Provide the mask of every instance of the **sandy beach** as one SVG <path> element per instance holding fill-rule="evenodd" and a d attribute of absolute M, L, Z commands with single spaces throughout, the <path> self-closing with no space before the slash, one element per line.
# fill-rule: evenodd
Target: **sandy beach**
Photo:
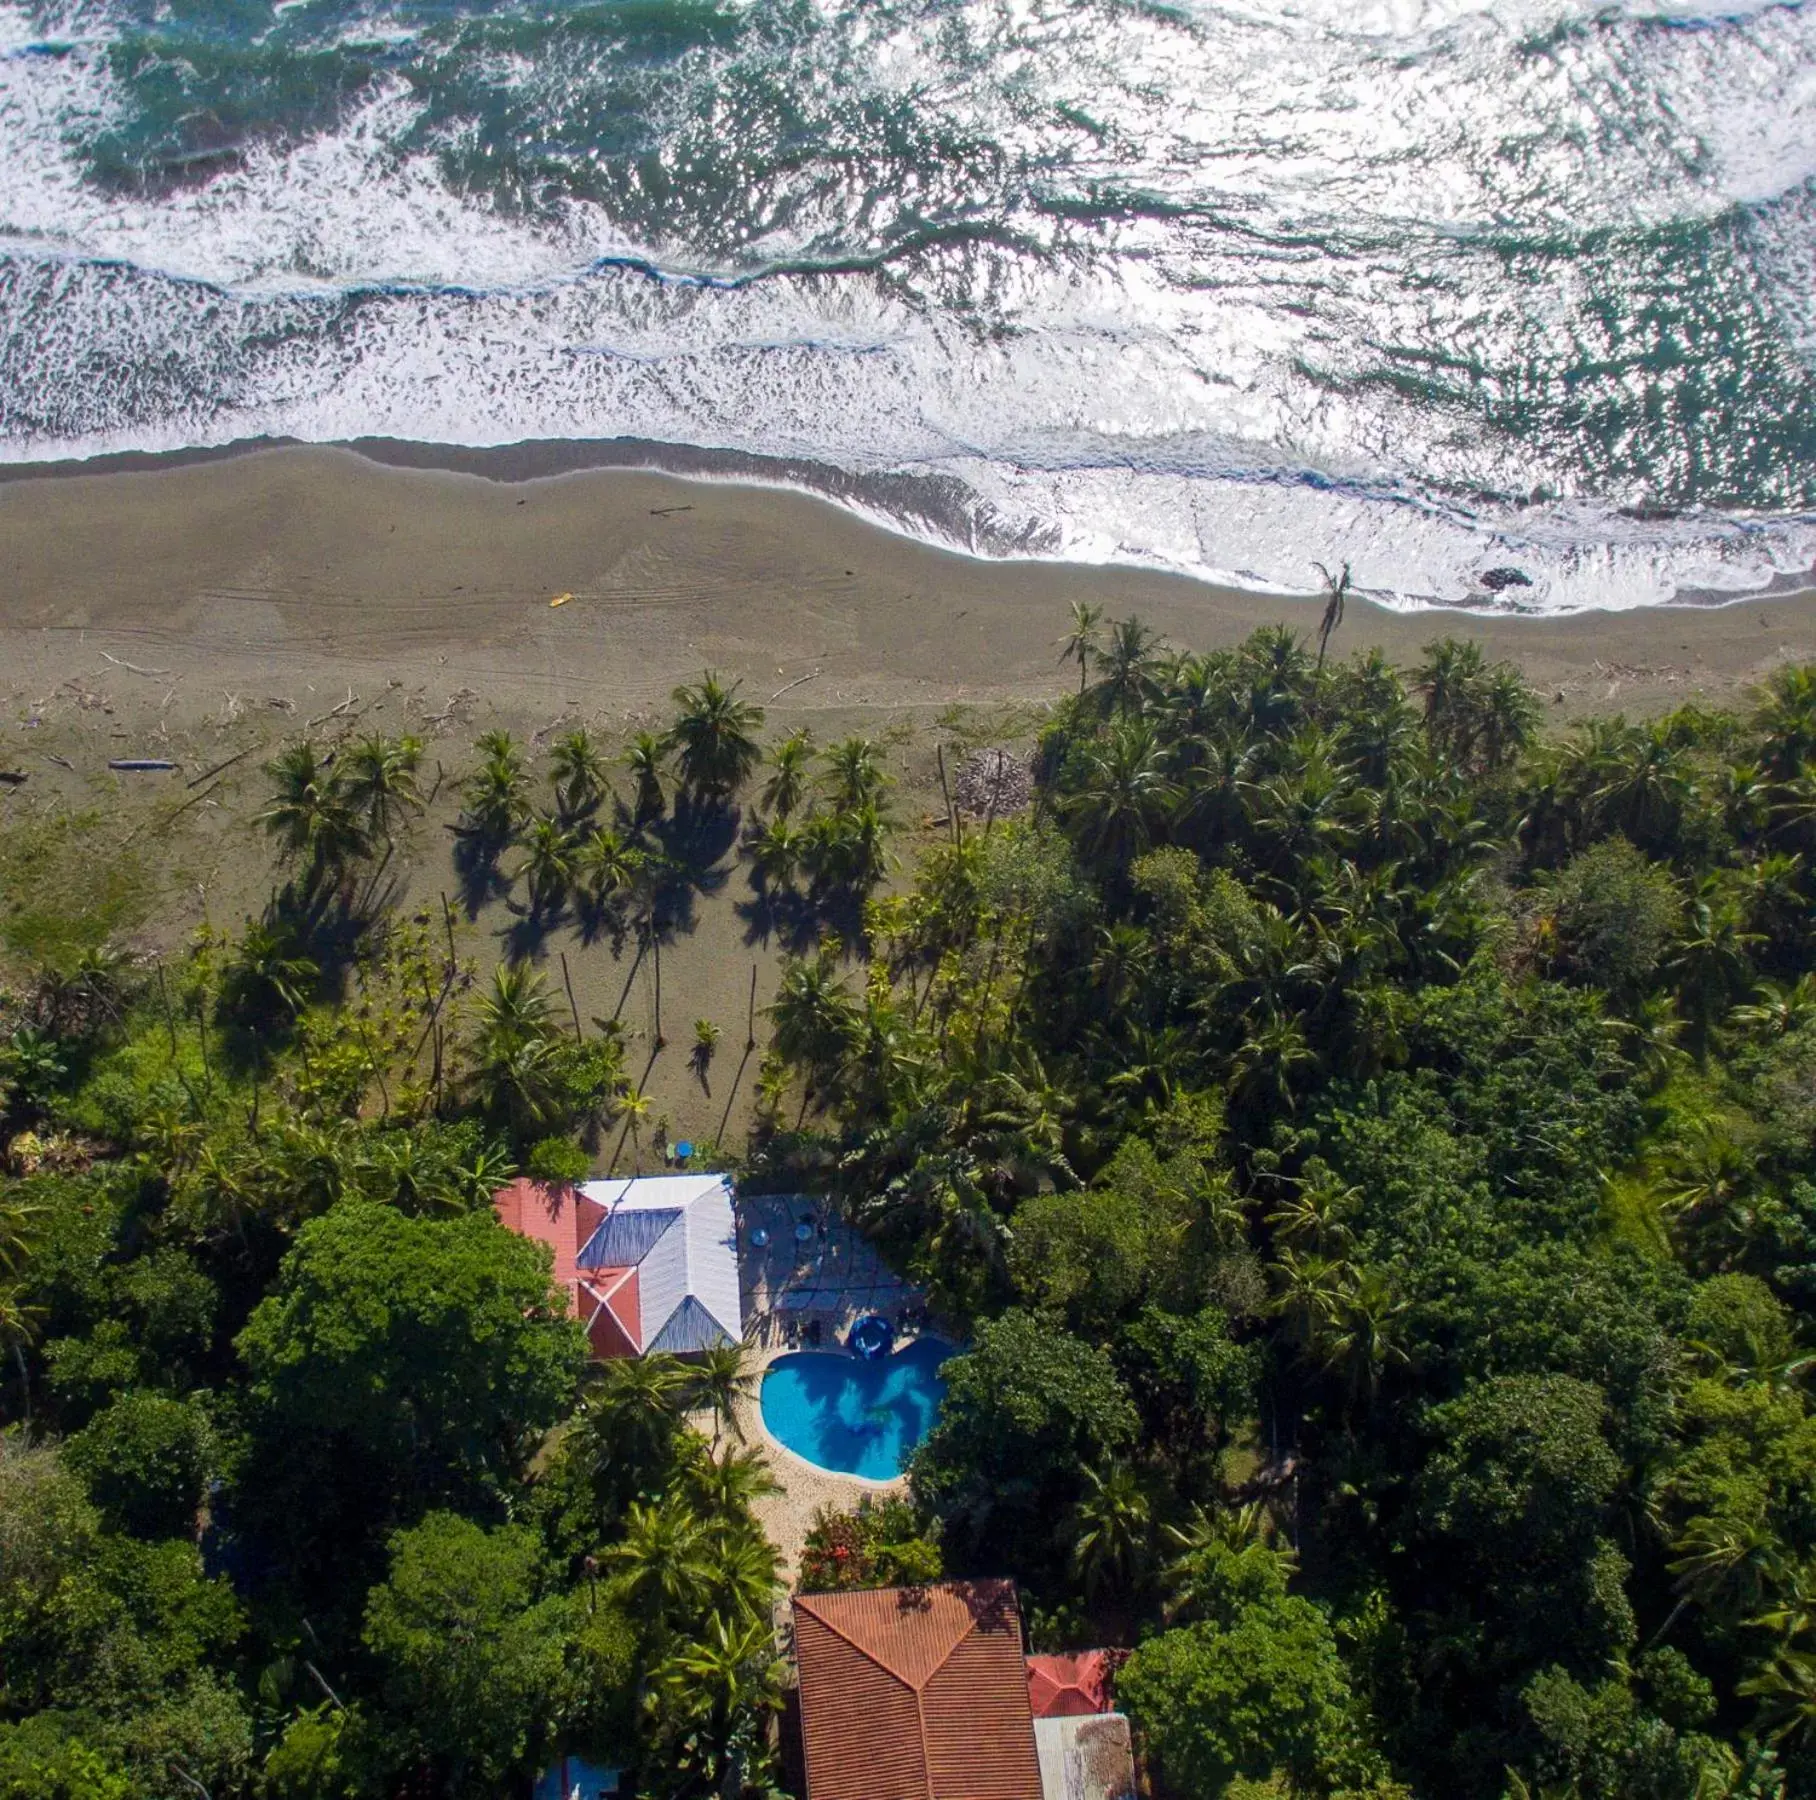
<path fill-rule="evenodd" d="M 806 724 L 823 740 L 860 730 L 890 745 L 902 863 L 939 828 L 934 747 L 1028 736 L 1073 678 L 1055 656 L 1075 598 L 1142 616 L 1177 645 L 1227 644 L 1267 621 L 1314 629 L 1318 602 L 1229 591 L 1130 569 L 977 560 L 929 548 L 798 492 L 610 468 L 559 472 L 557 457 L 449 453 L 464 469 L 409 467 L 395 448 L 384 463 L 345 450 L 299 448 L 0 480 L 0 768 L 27 778 L 0 790 L 0 834 L 72 812 L 87 820 L 89 862 L 134 861 L 153 900 L 133 919 L 133 941 L 163 952 L 205 921 L 234 931 L 264 903 L 275 868 L 257 824 L 266 756 L 301 735 L 329 743 L 352 730 L 414 731 L 426 739 L 430 805 L 388 873 L 431 911 L 451 884 L 448 835 L 476 734 L 501 725 L 539 748 L 560 728 L 583 721 L 614 745 L 639 726 L 665 722 L 672 687 L 713 666 L 768 708 L 770 735 Z M 722 882 L 663 953 L 660 998 L 650 959 L 562 928 L 537 948 L 578 1018 L 619 1018 L 630 1034 L 631 1063 L 670 1137 L 741 1142 L 756 1066 L 742 1048 L 776 982 L 782 948 L 751 922 L 746 874 L 727 856 Z M 1559 723 L 1595 711 L 1653 712 L 1691 699 L 1734 700 L 1778 662 L 1816 657 L 1816 595 L 1802 593 L 1741 604 L 1538 620 L 1453 613 L 1398 614 L 1353 601 L 1332 653 L 1379 645 L 1403 663 L 1442 633 L 1471 636 L 1526 669 Z M 507 897 L 466 921 L 467 943 L 482 970 L 508 949 L 522 920 Z M 704 1075 L 686 1061 L 695 1018 L 720 1024 L 723 1051 Z M 171 760 L 171 774 L 110 774 L 109 758 Z M 601 1151 L 628 1167 L 649 1149 L 612 1140 Z"/>
<path fill-rule="evenodd" d="M 278 448 L 230 458 L 0 481 L 0 688 L 9 720 L 55 708 L 58 684 L 74 679 L 107 696 L 126 728 L 156 710 L 170 730 L 202 725 L 237 695 L 248 706 L 286 698 L 311 711 L 389 683 L 438 707 L 466 688 L 480 713 L 541 721 L 568 708 L 627 714 L 662 703 L 674 684 L 709 664 L 737 676 L 792 717 L 850 708 L 884 718 L 913 709 L 1049 698 L 1067 685 L 1053 652 L 1074 598 L 1141 615 L 1176 643 L 1201 648 L 1232 641 L 1264 621 L 1315 626 L 1315 602 L 1227 590 L 1138 570 L 966 559 L 878 529 L 826 502 L 788 491 L 605 468 L 517 480 L 375 462 L 344 449 Z M 1552 620 L 1456 613 L 1400 614 L 1353 602 L 1334 648 L 1379 644 L 1399 661 L 1442 632 L 1479 638 L 1490 655 L 1515 659 L 1566 714 L 1618 706 L 1645 712 L 1689 697 L 1726 695 L 1782 660 L 1816 655 L 1816 594 L 1805 592 L 1719 608 L 1593 613 Z M 168 675 L 134 676 L 125 662 Z"/>

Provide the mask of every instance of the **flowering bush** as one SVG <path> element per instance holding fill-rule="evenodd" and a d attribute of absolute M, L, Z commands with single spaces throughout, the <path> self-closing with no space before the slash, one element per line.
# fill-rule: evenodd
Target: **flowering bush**
<path fill-rule="evenodd" d="M 803 1549 L 798 1587 L 803 1592 L 921 1584 L 938 1580 L 944 1569 L 936 1538 L 909 1503 L 893 1497 L 876 1502 L 866 1496 L 855 1511 L 842 1513 L 823 1508 L 816 1517 Z"/>

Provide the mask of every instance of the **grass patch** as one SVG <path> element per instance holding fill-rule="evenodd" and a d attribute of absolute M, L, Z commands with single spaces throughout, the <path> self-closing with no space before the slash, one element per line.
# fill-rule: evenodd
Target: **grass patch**
<path fill-rule="evenodd" d="M 66 970 L 84 953 L 137 928 L 150 916 L 155 893 L 151 874 L 135 851 L 113 843 L 98 810 L 18 821 L 0 836 L 0 952 L 26 967 Z"/>

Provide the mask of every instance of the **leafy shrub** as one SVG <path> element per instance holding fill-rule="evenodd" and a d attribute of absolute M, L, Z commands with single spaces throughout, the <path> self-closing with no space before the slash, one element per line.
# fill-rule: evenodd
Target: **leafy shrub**
<path fill-rule="evenodd" d="M 913 1507 L 899 1498 L 890 1497 L 877 1501 L 864 1495 L 855 1511 L 840 1513 L 825 1507 L 818 1513 L 804 1545 L 797 1587 L 804 1592 L 918 1585 L 939 1580 L 944 1569 L 935 1531 L 924 1525 Z"/>

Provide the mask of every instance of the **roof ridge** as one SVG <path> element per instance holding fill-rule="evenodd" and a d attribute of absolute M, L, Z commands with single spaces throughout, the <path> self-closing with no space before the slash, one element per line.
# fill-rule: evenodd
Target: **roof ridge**
<path fill-rule="evenodd" d="M 841 1590 L 830 1590 L 826 1596 L 815 1594 L 798 1594 L 795 1598 L 796 1604 L 803 1607 L 823 1626 L 916 1697 L 918 1710 L 919 1690 L 897 1670 L 884 1661 L 868 1646 L 862 1643 L 815 1603 L 823 1597 L 835 1597 Z"/>
<path fill-rule="evenodd" d="M 797 1603 L 806 1603 L 812 1615 L 842 1640 L 915 1696 L 918 1711 L 925 1688 L 946 1665 L 959 1647 L 978 1632 L 978 1621 L 973 1614 L 936 1661 L 929 1665 L 919 1681 L 914 1681 L 884 1660 L 874 1649 L 860 1641 L 812 1603 L 816 1599 L 838 1595 L 847 1590 L 830 1590 L 827 1596 L 796 1595 Z M 879 1594 L 890 1590 L 868 1590 Z M 941 1583 L 942 1587 L 960 1585 Z"/>

